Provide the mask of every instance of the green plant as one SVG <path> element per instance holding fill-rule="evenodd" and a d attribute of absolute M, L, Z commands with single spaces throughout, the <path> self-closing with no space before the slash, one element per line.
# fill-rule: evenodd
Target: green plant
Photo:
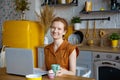
<path fill-rule="evenodd" d="M 120 39 L 120 35 L 117 33 L 113 33 L 109 36 L 110 40 L 119 40 Z"/>
<path fill-rule="evenodd" d="M 16 8 L 15 6 L 16 11 L 18 11 L 22 12 L 26 10 L 29 10 L 29 6 L 30 2 L 29 4 L 28 0 L 15 0 L 15 2 Z"/>
<path fill-rule="evenodd" d="M 75 24 L 73 23 L 81 23 L 81 21 L 80 17 L 74 16 L 73 18 L 72 16 L 71 23 Z"/>

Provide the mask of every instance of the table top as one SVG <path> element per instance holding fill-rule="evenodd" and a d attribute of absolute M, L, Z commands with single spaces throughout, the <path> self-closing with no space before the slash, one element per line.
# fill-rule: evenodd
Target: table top
<path fill-rule="evenodd" d="M 0 68 L 0 80 L 26 80 L 24 76 L 21 76 L 9 74 L 6 73 L 6 68 Z M 96 80 L 92 78 L 89 78 L 79 77 L 75 76 L 65 75 L 66 76 L 56 77 L 55 76 L 55 80 L 72 80 L 70 79 L 75 80 Z M 42 76 L 42 80 L 52 80 L 50 79 L 46 76 Z"/>

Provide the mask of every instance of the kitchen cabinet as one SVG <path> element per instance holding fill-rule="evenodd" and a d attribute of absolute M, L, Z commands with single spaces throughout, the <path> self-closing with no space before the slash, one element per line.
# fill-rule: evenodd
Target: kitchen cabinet
<path fill-rule="evenodd" d="M 39 47 L 38 50 L 38 67 L 43 67 L 44 63 L 44 48 L 43 47 Z"/>
<path fill-rule="evenodd" d="M 77 66 L 84 67 L 90 69 L 93 73 L 93 68 L 92 55 L 92 51 L 80 51 L 80 52 L 77 58 L 77 64 L 76 62 Z M 92 78 L 92 74 L 91 72 L 91 76 Z"/>
<path fill-rule="evenodd" d="M 92 52 L 90 51 L 80 51 L 80 52 L 77 58 L 77 66 L 81 66 L 90 67 L 86 64 L 90 64 L 92 60 Z"/>

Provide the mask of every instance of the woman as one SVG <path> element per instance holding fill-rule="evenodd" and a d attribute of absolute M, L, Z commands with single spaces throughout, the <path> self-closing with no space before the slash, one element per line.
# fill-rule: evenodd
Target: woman
<path fill-rule="evenodd" d="M 46 46 L 44 50 L 45 54 L 45 62 L 46 70 L 50 70 L 51 69 L 51 65 L 54 64 L 59 64 L 61 68 L 56 75 L 59 76 L 66 74 L 69 75 L 75 75 L 76 73 L 76 57 L 78 56 L 79 52 L 78 48 L 75 46 L 67 42 L 69 41 L 65 40 L 63 39 L 65 38 L 63 38 L 67 31 L 67 29 L 68 25 L 66 20 L 62 18 L 58 17 L 56 17 L 52 22 L 51 26 L 50 27 L 51 36 L 52 36 L 54 41 L 52 41 L 54 42 Z"/>

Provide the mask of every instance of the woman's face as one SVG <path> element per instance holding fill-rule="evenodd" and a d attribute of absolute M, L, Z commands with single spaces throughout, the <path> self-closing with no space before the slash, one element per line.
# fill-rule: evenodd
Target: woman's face
<path fill-rule="evenodd" d="M 57 39 L 63 38 L 63 34 L 64 36 L 66 32 L 64 29 L 64 24 L 63 23 L 59 21 L 55 21 L 55 23 L 54 21 L 51 27 L 51 36 L 54 37 L 52 38 L 56 40 Z"/>

